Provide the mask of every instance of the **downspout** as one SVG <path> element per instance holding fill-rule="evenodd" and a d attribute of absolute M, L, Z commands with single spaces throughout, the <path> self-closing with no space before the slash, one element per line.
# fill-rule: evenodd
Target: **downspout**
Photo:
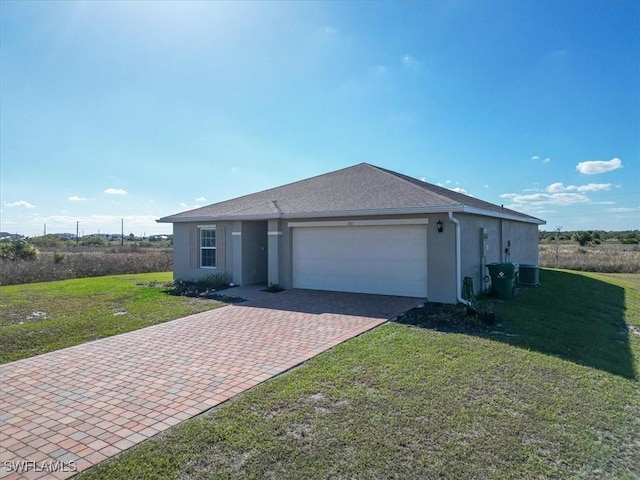
<path fill-rule="evenodd" d="M 453 215 L 453 211 L 448 211 L 448 217 L 451 222 L 455 224 L 455 246 L 456 268 L 456 297 L 457 301 L 467 306 L 468 307 L 473 308 L 473 305 L 468 301 L 462 298 L 461 292 L 462 288 L 461 273 L 461 254 L 460 225 L 459 221 Z"/>

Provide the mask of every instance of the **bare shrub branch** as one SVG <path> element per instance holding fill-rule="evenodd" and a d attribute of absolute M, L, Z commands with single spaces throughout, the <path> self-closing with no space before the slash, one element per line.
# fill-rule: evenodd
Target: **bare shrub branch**
<path fill-rule="evenodd" d="M 172 271 L 173 258 L 171 249 L 138 249 L 134 251 L 130 249 L 119 249 L 104 250 L 65 252 L 62 257 L 60 252 L 41 252 L 36 260 L 0 260 L 0 285 L 20 284 L 96 276 Z"/>

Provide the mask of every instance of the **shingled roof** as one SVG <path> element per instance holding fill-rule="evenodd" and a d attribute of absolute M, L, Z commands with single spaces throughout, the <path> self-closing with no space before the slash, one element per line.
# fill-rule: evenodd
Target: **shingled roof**
<path fill-rule="evenodd" d="M 198 221 L 243 220 L 348 216 L 359 215 L 381 215 L 419 213 L 460 212 L 480 214 L 540 224 L 546 223 L 534 217 L 395 172 L 365 163 L 357 165 L 281 186 L 161 218 L 158 222 L 168 223 Z"/>

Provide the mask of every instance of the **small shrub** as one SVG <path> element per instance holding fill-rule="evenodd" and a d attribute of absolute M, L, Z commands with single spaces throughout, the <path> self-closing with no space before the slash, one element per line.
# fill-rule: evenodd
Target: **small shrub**
<path fill-rule="evenodd" d="M 58 251 L 54 252 L 54 256 L 53 259 L 55 264 L 59 263 L 65 259 L 66 255 L 64 252 L 56 252 Z"/>
<path fill-rule="evenodd" d="M 39 252 L 37 248 L 29 243 L 25 240 L 15 240 L 17 241 L 3 242 L 0 247 L 0 259 L 5 260 L 37 260 Z"/>
<path fill-rule="evenodd" d="M 169 293 L 173 295 L 195 297 L 210 297 L 214 292 L 228 288 L 230 285 L 230 277 L 228 273 L 224 272 L 211 274 L 197 281 L 190 281 L 176 280 L 170 288 Z"/>
<path fill-rule="evenodd" d="M 216 290 L 221 289 L 228 288 L 230 281 L 230 277 L 228 273 L 224 272 L 218 272 L 220 273 L 211 274 L 196 282 L 205 288 L 214 289 Z"/>
<path fill-rule="evenodd" d="M 627 235 L 622 235 L 618 237 L 619 243 L 627 245 L 640 244 L 640 240 L 635 236 L 632 234 L 625 234 Z"/>
<path fill-rule="evenodd" d="M 268 287 L 264 289 L 263 290 L 263 291 L 271 293 L 277 293 L 285 290 L 279 284 L 275 283 L 270 283 Z"/>
<path fill-rule="evenodd" d="M 580 246 L 585 246 L 589 245 L 592 241 L 593 240 L 592 233 L 590 232 L 578 232 L 573 236 L 573 240 L 578 242 Z"/>
<path fill-rule="evenodd" d="M 92 235 L 92 236 L 85 237 L 80 241 L 80 245 L 85 246 L 107 246 L 108 244 L 107 240 L 101 237 Z"/>
<path fill-rule="evenodd" d="M 50 234 L 43 236 L 30 238 L 29 241 L 31 244 L 39 248 L 61 248 L 65 246 L 65 242 L 61 238 L 56 235 Z"/>

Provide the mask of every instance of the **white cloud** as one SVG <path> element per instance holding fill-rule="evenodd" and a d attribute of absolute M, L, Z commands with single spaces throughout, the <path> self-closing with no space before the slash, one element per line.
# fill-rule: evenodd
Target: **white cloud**
<path fill-rule="evenodd" d="M 208 200 L 203 196 L 201 196 L 197 198 L 194 200 L 197 202 L 205 202 Z"/>
<path fill-rule="evenodd" d="M 467 195 L 468 195 L 468 191 L 463 188 L 459 187 L 453 187 L 455 188 L 451 188 L 450 190 Z"/>
<path fill-rule="evenodd" d="M 543 160 L 539 155 L 535 155 L 531 157 L 532 162 L 533 161 L 536 161 L 541 160 L 541 163 L 549 163 L 551 162 L 551 158 L 549 157 L 545 157 Z"/>
<path fill-rule="evenodd" d="M 104 192 L 104 193 L 114 195 L 126 195 L 127 193 L 126 191 L 122 189 L 112 188 L 107 188 Z"/>
<path fill-rule="evenodd" d="M 610 190 L 611 186 L 611 183 L 601 184 L 590 183 L 585 185 L 579 186 L 575 189 L 579 192 L 594 191 L 605 191 Z"/>
<path fill-rule="evenodd" d="M 619 158 L 613 158 L 613 159 L 606 161 L 597 160 L 593 161 L 589 161 L 579 162 L 575 169 L 581 173 L 590 175 L 593 174 L 599 174 L 619 169 L 623 167 L 622 162 Z"/>
<path fill-rule="evenodd" d="M 409 68 L 415 67 L 419 66 L 419 62 L 412 56 L 408 54 L 406 54 L 401 57 L 401 61 L 404 67 Z"/>
<path fill-rule="evenodd" d="M 563 183 L 559 182 L 551 184 L 550 185 L 546 187 L 546 191 L 550 193 L 557 193 L 565 191 L 565 187 L 564 187 Z"/>
<path fill-rule="evenodd" d="M 614 208 L 610 208 L 605 210 L 609 213 L 628 213 L 635 212 L 639 209 L 638 208 L 626 207 L 618 207 Z"/>
<path fill-rule="evenodd" d="M 22 200 L 10 203 L 6 203 L 4 204 L 8 207 L 18 207 L 35 208 L 35 205 L 23 200 Z"/>
<path fill-rule="evenodd" d="M 563 206 L 589 202 L 589 198 L 583 194 L 575 193 L 538 193 L 525 195 L 512 193 L 508 193 L 500 195 L 501 198 L 506 198 L 513 202 L 513 207 L 548 205 L 561 205 Z"/>
<path fill-rule="evenodd" d="M 179 205 L 181 208 L 186 208 L 189 206 L 186 203 L 182 202 L 180 202 Z"/>
<path fill-rule="evenodd" d="M 571 185 L 565 187 L 562 182 L 559 182 L 548 185 L 545 190 L 549 193 L 558 193 L 570 191 L 584 192 L 588 192 L 605 191 L 611 189 L 611 183 L 601 184 L 591 183 L 584 185 L 579 186 Z"/>
<path fill-rule="evenodd" d="M 84 197 L 80 197 L 76 195 L 75 195 L 68 198 L 69 201 L 86 201 L 90 199 Z"/>

